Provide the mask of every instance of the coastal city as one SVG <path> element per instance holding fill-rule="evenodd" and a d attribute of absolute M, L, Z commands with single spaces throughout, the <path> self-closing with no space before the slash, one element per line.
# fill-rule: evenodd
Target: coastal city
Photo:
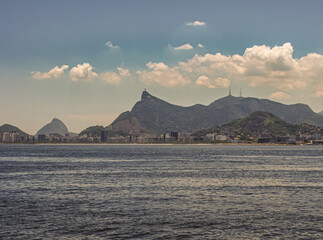
<path fill-rule="evenodd" d="M 64 143 L 103 143 L 119 144 L 123 143 L 154 144 L 162 143 L 179 144 L 210 143 L 208 144 L 225 143 L 237 144 L 241 143 L 278 144 L 323 144 L 323 135 L 321 135 L 317 132 L 313 132 L 308 134 L 292 136 L 267 136 L 261 134 L 257 137 L 248 136 L 243 138 L 239 132 L 228 132 L 225 134 L 209 133 L 202 137 L 193 136 L 187 133 L 172 132 L 164 134 L 158 135 L 144 133 L 140 135 L 131 135 L 127 136 L 117 135 L 113 137 L 108 137 L 108 131 L 104 130 L 100 132 L 100 136 L 90 136 L 86 134 L 77 136 L 71 136 L 67 134 L 64 136 L 56 133 L 40 134 L 36 136 L 26 135 L 21 135 L 17 132 L 6 132 L 0 133 L 0 143 L 24 143 L 28 144 L 45 143 L 51 143 L 55 144 Z"/>
<path fill-rule="evenodd" d="M 131 111 L 123 112 L 109 126 L 91 126 L 78 133 L 71 133 L 62 121 L 56 118 L 44 126 L 34 135 L 27 134 L 17 127 L 7 124 L 0 126 L 0 143 L 27 143 L 31 144 L 38 143 L 96 143 L 119 144 L 123 143 L 134 144 L 166 144 L 197 144 L 201 143 L 218 144 L 246 144 L 250 143 L 265 144 L 323 144 L 323 114 L 314 112 L 305 104 L 288 105 L 268 100 L 246 97 L 242 97 L 241 91 L 238 97 L 233 96 L 229 87 L 228 95 L 215 101 L 207 106 L 182 107 L 168 103 L 148 93 L 146 89 L 142 92 L 141 100 L 136 103 Z M 257 109 L 253 106 L 257 104 Z"/>

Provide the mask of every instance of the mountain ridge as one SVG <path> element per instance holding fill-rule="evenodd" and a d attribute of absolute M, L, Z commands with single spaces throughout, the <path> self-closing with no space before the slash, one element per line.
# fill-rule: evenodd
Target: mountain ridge
<path fill-rule="evenodd" d="M 230 95 L 216 100 L 207 105 L 197 104 L 186 107 L 175 105 L 167 102 L 152 95 L 145 90 L 142 92 L 140 101 L 136 102 L 130 111 L 125 112 L 119 115 L 110 125 L 104 128 L 112 134 L 117 133 L 123 135 L 134 135 L 142 133 L 146 133 L 161 134 L 173 131 L 190 133 L 214 126 L 225 124 L 237 119 L 245 117 L 253 112 L 257 111 L 270 112 L 283 120 L 290 123 L 306 123 L 319 126 L 323 126 L 323 116 L 313 112 L 309 106 L 301 103 L 288 105 L 266 99 L 261 99 L 249 97 L 235 97 Z"/>

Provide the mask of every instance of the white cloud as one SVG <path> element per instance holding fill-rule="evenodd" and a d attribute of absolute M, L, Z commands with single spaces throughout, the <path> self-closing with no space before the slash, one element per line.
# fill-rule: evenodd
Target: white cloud
<path fill-rule="evenodd" d="M 230 80 L 227 80 L 229 79 L 218 77 L 220 78 L 215 79 L 215 86 L 218 87 L 229 87 L 230 85 Z"/>
<path fill-rule="evenodd" d="M 183 86 L 191 83 L 191 80 L 183 76 L 178 67 L 172 67 L 172 68 L 161 62 L 159 63 L 154 63 L 150 62 L 146 64 L 146 65 L 149 70 L 138 71 L 136 72 L 141 80 L 142 81 L 148 84 L 152 84 L 153 83 L 158 84 L 162 86 L 169 87 L 179 86 Z"/>
<path fill-rule="evenodd" d="M 194 26 L 192 27 L 199 26 L 204 26 L 207 24 L 205 22 L 199 21 L 193 21 L 195 22 L 190 22 L 184 23 L 188 26 Z"/>
<path fill-rule="evenodd" d="M 323 83 L 320 84 L 318 84 L 316 88 L 316 91 L 314 95 L 316 97 L 320 97 L 318 98 L 323 97 Z"/>
<path fill-rule="evenodd" d="M 239 55 L 227 56 L 220 53 L 213 54 L 197 55 L 185 62 L 180 62 L 178 66 L 183 74 L 189 74 L 191 79 L 196 79 L 200 76 L 204 75 L 211 79 L 223 78 L 233 80 L 246 82 L 250 86 L 254 87 L 261 86 L 269 86 L 282 91 L 289 91 L 297 89 L 302 89 L 308 87 L 312 88 L 313 93 L 318 97 L 322 95 L 323 87 L 320 89 L 316 88 L 323 82 L 323 55 L 311 53 L 299 59 L 293 57 L 293 47 L 289 42 L 281 46 L 269 47 L 264 45 L 260 46 L 255 46 L 246 49 L 244 55 Z"/>
<path fill-rule="evenodd" d="M 220 77 L 213 80 L 214 79 L 209 79 L 207 76 L 203 75 L 199 77 L 198 78 L 195 83 L 197 86 L 201 86 L 209 88 L 226 87 L 230 86 L 230 80 L 229 80 L 225 78 L 220 78 Z"/>
<path fill-rule="evenodd" d="M 213 85 L 208 77 L 204 75 L 200 76 L 196 81 L 195 84 L 198 86 L 203 86 L 209 88 L 215 88 L 215 86 Z"/>
<path fill-rule="evenodd" d="M 174 47 L 174 50 L 189 50 L 193 49 L 193 46 L 190 44 L 189 43 L 176 47 Z"/>
<path fill-rule="evenodd" d="M 121 78 L 117 73 L 113 72 L 103 72 L 105 73 L 100 74 L 100 79 L 105 82 L 108 83 L 114 84 L 118 84 L 121 80 Z"/>
<path fill-rule="evenodd" d="M 118 73 L 114 72 L 110 72 L 108 71 L 100 74 L 100 76 L 99 76 L 101 80 L 107 83 L 116 84 L 117 84 L 123 79 L 130 76 L 129 70 L 121 67 L 117 67 Z"/>
<path fill-rule="evenodd" d="M 70 70 L 69 75 L 72 81 L 76 82 L 81 81 L 86 82 L 90 82 L 94 80 L 94 79 L 98 77 L 97 73 L 93 71 L 94 69 L 92 65 L 88 63 L 82 63 L 84 64 L 79 64 L 75 67 L 74 67 Z M 119 83 L 122 79 L 130 76 L 130 74 L 129 70 L 121 67 L 117 67 L 118 73 L 114 72 L 104 72 L 99 75 L 100 79 L 105 82 L 115 84 Z M 60 67 L 56 66 L 48 72 L 31 72 L 33 78 L 38 79 L 60 78 L 64 77 L 65 73 L 63 70 L 68 69 L 69 65 L 63 65 Z"/>
<path fill-rule="evenodd" d="M 284 92 L 275 92 L 271 94 L 270 97 L 272 99 L 282 100 L 285 99 L 291 99 L 291 95 L 288 94 Z"/>
<path fill-rule="evenodd" d="M 125 68 L 118 67 L 117 69 L 118 71 L 120 76 L 125 77 L 129 77 L 130 75 L 129 70 L 127 69 L 123 69 Z"/>
<path fill-rule="evenodd" d="M 74 67 L 70 70 L 70 74 L 71 80 L 75 82 L 80 81 L 90 82 L 91 81 L 95 79 L 98 75 L 97 73 L 93 72 L 93 66 L 92 66 L 88 63 L 82 63 L 84 64 L 79 64 L 75 67 Z"/>
<path fill-rule="evenodd" d="M 60 67 L 56 66 L 48 72 L 31 72 L 33 78 L 36 79 L 40 80 L 45 79 L 57 78 L 61 78 L 65 76 L 65 74 L 64 70 L 68 69 L 70 67 L 67 65 L 63 65 Z"/>
<path fill-rule="evenodd" d="M 204 44 L 203 46 L 200 42 L 198 45 L 199 48 L 204 48 Z"/>
<path fill-rule="evenodd" d="M 318 97 L 323 97 L 323 91 L 322 90 L 318 90 L 317 92 L 316 90 L 315 96 Z"/>
<path fill-rule="evenodd" d="M 105 43 L 105 47 L 106 46 L 110 48 L 115 49 L 119 48 L 119 46 L 115 45 L 113 45 L 111 41 L 109 41 Z"/>

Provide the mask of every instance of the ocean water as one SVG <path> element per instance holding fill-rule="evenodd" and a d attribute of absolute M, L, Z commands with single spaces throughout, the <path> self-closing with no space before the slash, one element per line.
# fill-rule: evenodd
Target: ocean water
<path fill-rule="evenodd" d="M 323 239 L 323 146 L 248 146 L 194 145 L 0 145 L 0 239 L 7 239 Z"/>

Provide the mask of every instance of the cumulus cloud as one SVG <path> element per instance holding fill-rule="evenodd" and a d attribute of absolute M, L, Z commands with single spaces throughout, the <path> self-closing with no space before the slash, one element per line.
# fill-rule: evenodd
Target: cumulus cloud
<path fill-rule="evenodd" d="M 200 42 L 198 45 L 199 48 L 204 48 L 204 44 L 203 46 Z"/>
<path fill-rule="evenodd" d="M 73 67 L 70 71 L 70 76 L 72 81 L 77 82 L 79 81 L 90 82 L 96 78 L 97 78 L 98 74 L 94 72 L 93 71 L 93 66 L 92 66 L 88 63 L 82 63 L 84 64 L 79 64 L 75 67 Z"/>
<path fill-rule="evenodd" d="M 121 67 L 117 67 L 118 73 L 114 72 L 111 71 L 111 72 L 108 71 L 100 74 L 99 78 L 103 81 L 107 83 L 113 84 L 117 84 L 125 78 L 130 76 L 130 74 L 129 70 Z"/>
<path fill-rule="evenodd" d="M 237 55 L 229 56 L 219 53 L 213 54 L 197 55 L 185 62 L 180 62 L 177 66 L 183 74 L 189 73 L 192 79 L 196 79 L 200 76 L 204 75 L 211 79 L 222 78 L 239 81 L 245 81 L 248 85 L 253 87 L 262 86 L 270 86 L 282 91 L 290 91 L 296 89 L 301 89 L 307 87 L 314 87 L 313 91 L 318 98 L 322 95 L 323 89 L 317 87 L 323 82 L 323 55 L 311 53 L 299 59 L 293 57 L 293 48 L 290 43 L 286 43 L 281 46 L 270 47 L 265 45 L 259 46 L 255 46 L 246 49 L 243 55 Z"/>
<path fill-rule="evenodd" d="M 286 43 L 281 46 L 270 47 L 265 45 L 258 46 L 256 45 L 245 50 L 244 54 L 240 55 L 224 55 L 220 53 L 200 55 L 197 54 L 190 59 L 184 62 L 180 62 L 174 66 L 170 67 L 163 63 L 148 63 L 147 66 L 150 70 L 138 71 L 140 78 L 144 81 L 157 83 L 166 86 L 184 85 L 194 81 L 196 85 L 212 88 L 224 86 L 228 86 L 230 81 L 243 81 L 252 87 L 265 86 L 275 88 L 280 92 L 292 91 L 297 89 L 310 88 L 314 96 L 319 97 L 323 97 L 323 55 L 311 53 L 301 58 L 293 58 L 293 48 L 290 43 Z M 279 97 L 277 94 L 272 97 Z"/>
<path fill-rule="evenodd" d="M 105 82 L 108 83 L 114 84 L 118 84 L 121 80 L 121 78 L 117 73 L 113 72 L 103 72 L 105 73 L 100 74 L 100 79 Z"/>
<path fill-rule="evenodd" d="M 272 99 L 282 100 L 287 99 L 291 99 L 291 95 L 288 94 L 284 92 L 275 92 L 271 94 L 270 97 Z"/>
<path fill-rule="evenodd" d="M 120 76 L 125 77 L 129 77 L 130 75 L 129 70 L 127 69 L 123 69 L 125 68 L 118 67 L 117 69 L 118 71 Z"/>
<path fill-rule="evenodd" d="M 169 66 L 162 62 L 157 63 L 149 62 L 146 65 L 147 68 L 136 72 L 140 80 L 149 84 L 158 84 L 166 87 L 183 86 L 193 83 L 198 86 L 210 88 L 224 87 L 228 87 L 232 81 L 245 81 L 250 87 L 267 86 L 278 89 L 270 97 L 276 99 L 289 99 L 291 96 L 285 93 L 296 89 L 311 88 L 313 96 L 319 97 L 323 97 L 323 55 L 311 53 L 301 58 L 293 58 L 293 48 L 290 43 L 286 43 L 281 46 L 268 47 L 264 45 L 247 48 L 243 55 L 224 55 L 220 53 L 200 55 L 197 54 L 190 59 L 184 62 L 180 62 L 173 66 Z M 73 81 L 91 81 L 99 76 L 93 70 L 94 68 L 88 63 L 79 64 L 70 70 L 70 76 Z M 117 72 L 105 72 L 99 75 L 101 80 L 110 83 L 115 84 L 119 83 L 122 79 L 130 76 L 129 70 L 118 66 Z M 68 69 L 68 64 L 60 67 L 56 66 L 48 72 L 32 72 L 34 78 L 39 79 L 58 78 L 64 76 L 64 70 Z M 192 45 L 188 43 L 173 49 L 180 50 L 184 50 L 193 49 Z M 204 46 L 199 43 L 198 47 Z"/>
<path fill-rule="evenodd" d="M 323 97 L 323 90 L 319 90 L 315 92 L 315 96 L 318 97 Z"/>
<path fill-rule="evenodd" d="M 119 48 L 119 46 L 115 45 L 113 45 L 111 41 L 109 41 L 105 43 L 105 47 L 106 46 L 110 48 L 115 49 Z"/>
<path fill-rule="evenodd" d="M 208 77 L 204 75 L 200 76 L 196 81 L 195 84 L 198 86 L 204 86 L 208 88 L 215 88 L 215 86 L 213 85 Z"/>
<path fill-rule="evenodd" d="M 314 95 L 316 97 L 323 97 L 323 83 L 319 84 L 318 84 L 316 88 L 316 91 Z"/>
<path fill-rule="evenodd" d="M 229 87 L 230 85 L 230 80 L 229 80 L 225 78 L 219 78 L 221 77 L 214 79 L 209 79 L 207 76 L 203 75 L 199 77 L 198 78 L 195 83 L 198 87 L 199 86 L 210 88 L 225 87 Z"/>
<path fill-rule="evenodd" d="M 104 82 L 113 84 L 117 84 L 123 79 L 131 76 L 129 70 L 125 68 L 119 67 L 117 69 L 118 72 L 109 71 L 99 74 L 93 71 L 94 67 L 89 63 L 82 63 L 84 64 L 79 64 L 70 70 L 69 75 L 72 81 L 77 82 L 90 82 L 99 77 Z M 67 65 L 63 65 L 60 67 L 56 66 L 48 72 L 31 72 L 33 78 L 39 79 L 61 78 L 65 76 L 64 70 L 68 69 L 70 67 Z"/>
<path fill-rule="evenodd" d="M 184 23 L 188 26 L 194 26 L 192 27 L 200 26 L 204 26 L 207 24 L 205 22 L 199 21 L 193 21 L 195 22 L 190 22 Z"/>
<path fill-rule="evenodd" d="M 154 63 L 150 62 L 146 64 L 148 70 L 138 71 L 136 72 L 141 80 L 142 81 L 148 84 L 152 84 L 153 83 L 158 84 L 162 86 L 168 87 L 179 86 L 183 86 L 191 83 L 191 80 L 183 76 L 181 72 L 180 71 L 179 67 L 170 67 L 165 64 L 161 62 L 159 63 Z"/>
<path fill-rule="evenodd" d="M 189 43 L 176 47 L 174 47 L 174 50 L 189 50 L 193 49 L 193 46 L 190 44 Z"/>
<path fill-rule="evenodd" d="M 67 65 L 63 65 L 60 67 L 56 66 L 48 72 L 31 72 L 33 78 L 36 79 L 40 80 L 45 79 L 57 78 L 61 78 L 65 76 L 65 74 L 64 70 L 68 69 L 70 67 Z"/>
<path fill-rule="evenodd" d="M 218 87 L 229 87 L 230 85 L 230 80 L 229 80 L 225 78 L 220 78 L 220 77 L 216 79 L 215 80 L 215 86 Z"/>

